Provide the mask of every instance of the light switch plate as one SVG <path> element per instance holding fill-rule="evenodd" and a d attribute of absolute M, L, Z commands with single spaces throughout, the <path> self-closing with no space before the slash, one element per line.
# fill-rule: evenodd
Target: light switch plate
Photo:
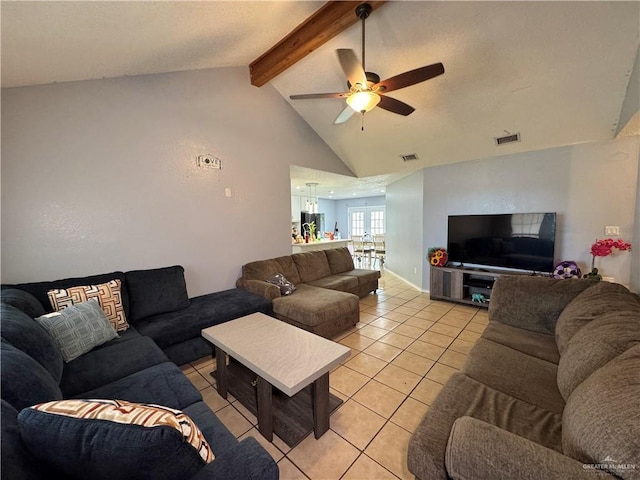
<path fill-rule="evenodd" d="M 604 234 L 607 235 L 612 236 L 616 236 L 620 235 L 619 230 L 619 226 L 605 226 L 605 230 Z"/>

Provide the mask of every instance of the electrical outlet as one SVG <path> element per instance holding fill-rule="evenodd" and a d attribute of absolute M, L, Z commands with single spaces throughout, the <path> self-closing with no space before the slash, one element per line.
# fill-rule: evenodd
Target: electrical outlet
<path fill-rule="evenodd" d="M 417 267 L 414 267 L 414 274 L 417 274 Z"/>
<path fill-rule="evenodd" d="M 605 235 L 612 236 L 618 236 L 620 235 L 619 230 L 619 226 L 605 226 Z"/>

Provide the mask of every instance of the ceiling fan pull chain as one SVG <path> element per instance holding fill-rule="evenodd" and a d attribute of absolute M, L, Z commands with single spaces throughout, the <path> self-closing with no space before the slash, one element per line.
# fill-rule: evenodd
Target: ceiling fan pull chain
<path fill-rule="evenodd" d="M 362 112 L 361 117 L 361 131 L 364 131 L 364 120 L 365 112 Z"/>

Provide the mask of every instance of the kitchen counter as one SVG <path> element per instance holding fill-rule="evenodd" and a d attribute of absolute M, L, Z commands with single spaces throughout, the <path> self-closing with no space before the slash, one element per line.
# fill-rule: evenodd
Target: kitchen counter
<path fill-rule="evenodd" d="M 292 244 L 292 253 L 297 253 L 328 249 L 335 248 L 347 247 L 350 242 L 350 239 L 332 240 L 324 239 L 320 241 L 311 242 L 307 243 Z"/>

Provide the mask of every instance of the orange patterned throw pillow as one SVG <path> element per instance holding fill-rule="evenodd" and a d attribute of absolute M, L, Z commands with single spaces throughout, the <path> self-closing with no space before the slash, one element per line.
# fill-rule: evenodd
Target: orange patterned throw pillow
<path fill-rule="evenodd" d="M 76 286 L 63 289 L 55 289 L 48 291 L 48 296 L 54 310 L 59 311 L 69 306 L 86 301 L 92 298 L 98 299 L 100 306 L 116 331 L 121 332 L 127 330 L 129 327 L 124 310 L 121 293 L 121 280 L 115 279 L 103 284 L 83 286 Z"/>
<path fill-rule="evenodd" d="M 199 428 L 188 415 L 181 411 L 162 406 L 107 399 L 69 399 L 44 403 L 23 409 L 17 417 L 23 440 L 34 456 L 58 469 L 72 478 L 127 478 L 139 480 L 155 480 L 159 478 L 169 480 L 190 478 L 206 465 L 215 459 L 212 449 Z"/>

